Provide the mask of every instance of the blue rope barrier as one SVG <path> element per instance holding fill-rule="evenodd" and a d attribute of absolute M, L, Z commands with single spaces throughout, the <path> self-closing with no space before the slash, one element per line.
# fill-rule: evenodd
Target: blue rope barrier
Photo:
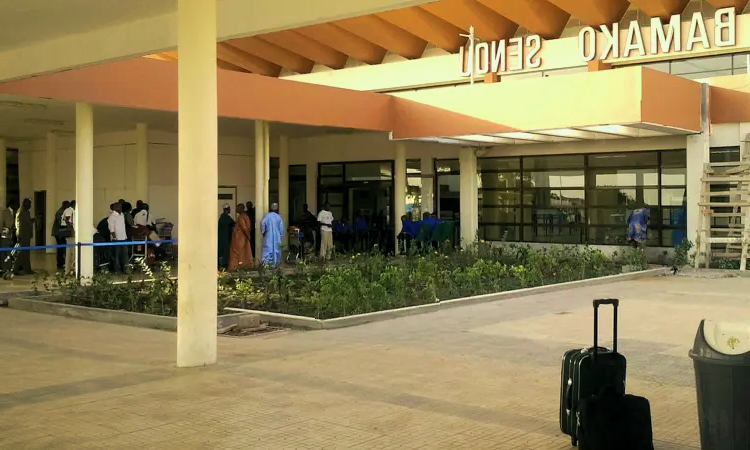
<path fill-rule="evenodd" d="M 172 244 L 177 242 L 176 238 L 170 240 L 148 241 L 119 241 L 83 243 L 55 245 L 36 246 L 18 247 L 1 247 L 0 252 L 19 251 L 43 250 L 50 249 L 70 248 L 79 246 L 84 247 L 103 247 L 126 246 L 142 245 L 145 244 L 151 245 Z"/>

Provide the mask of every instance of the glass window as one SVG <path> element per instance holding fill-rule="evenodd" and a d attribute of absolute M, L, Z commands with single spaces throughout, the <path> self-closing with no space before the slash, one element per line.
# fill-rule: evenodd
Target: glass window
<path fill-rule="evenodd" d="M 551 218 L 547 223 L 531 226 L 524 227 L 524 241 L 535 242 L 569 244 L 580 244 L 584 242 L 584 228 L 581 226 L 569 226 L 553 222 L 554 218 Z"/>
<path fill-rule="evenodd" d="M 437 196 L 438 201 L 439 217 L 448 220 L 459 216 L 460 209 L 460 196 L 459 192 L 460 182 L 460 175 L 449 174 L 451 175 L 438 174 L 437 179 L 437 185 L 438 189 Z"/>
<path fill-rule="evenodd" d="M 712 147 L 710 150 L 710 162 L 729 162 L 740 161 L 740 146 L 732 146 L 730 147 Z"/>
<path fill-rule="evenodd" d="M 503 241 L 503 240 L 512 242 L 521 240 L 520 235 L 520 227 L 511 225 L 497 224 L 480 224 L 479 229 L 479 234 L 480 238 L 489 241 Z"/>
<path fill-rule="evenodd" d="M 377 181 L 382 180 L 387 181 L 392 179 L 392 162 L 374 162 L 372 163 L 350 163 L 346 164 L 346 181 Z"/>
<path fill-rule="evenodd" d="M 319 180 L 319 184 L 325 186 L 336 186 L 343 185 L 343 179 L 340 177 L 320 177 Z"/>
<path fill-rule="evenodd" d="M 423 210 L 426 211 L 423 207 L 421 194 L 422 190 L 422 177 L 413 177 L 409 176 L 407 179 L 407 190 L 405 194 L 406 198 L 406 212 L 411 214 L 413 219 L 421 217 Z"/>
<path fill-rule="evenodd" d="M 739 71 L 747 71 L 747 64 L 748 54 L 733 54 L 732 57 L 732 66 L 734 70 Z M 744 72 L 739 72 L 742 73 Z"/>
<path fill-rule="evenodd" d="M 301 177 L 305 177 L 306 179 L 306 165 L 290 165 L 289 168 L 289 174 L 290 178 Z"/>
<path fill-rule="evenodd" d="M 417 159 L 410 159 L 406 161 L 407 176 L 414 176 L 421 175 L 421 160 Z"/>
<path fill-rule="evenodd" d="M 588 202 L 590 206 L 605 206 L 632 207 L 642 202 L 650 206 L 658 206 L 659 202 L 658 199 L 659 191 L 655 188 L 642 189 L 632 188 L 622 188 L 618 189 L 602 189 L 590 190 L 588 193 Z"/>
<path fill-rule="evenodd" d="M 633 186 L 658 186 L 658 169 L 655 167 L 648 169 L 619 169 L 615 168 L 593 169 L 589 175 L 589 181 L 590 187 L 610 187 Z"/>
<path fill-rule="evenodd" d="M 708 78 L 724 76 L 733 75 L 733 70 L 729 69 L 724 70 L 705 72 L 699 72 L 679 75 L 680 77 L 692 80 L 704 79 Z"/>
<path fill-rule="evenodd" d="M 447 173 L 459 173 L 460 171 L 459 164 L 459 160 L 436 160 L 435 165 L 435 170 L 436 174 Z"/>
<path fill-rule="evenodd" d="M 520 158 L 515 157 L 513 158 L 481 158 L 477 159 L 478 171 L 481 172 L 514 171 L 520 171 Z"/>
<path fill-rule="evenodd" d="M 583 170 L 584 164 L 584 155 L 557 155 L 555 156 L 543 156 L 523 157 L 523 164 L 524 170 L 537 170 L 560 169 L 578 169 Z"/>
<path fill-rule="evenodd" d="M 486 206 L 498 206 L 521 205 L 521 192 L 518 190 L 487 190 L 485 189 L 479 192 L 480 204 Z"/>
<path fill-rule="evenodd" d="M 679 151 L 668 151 L 662 152 L 661 161 L 661 182 L 662 186 L 680 186 L 686 184 L 687 171 L 686 166 L 686 151 L 681 150 Z"/>
<path fill-rule="evenodd" d="M 334 176 L 343 177 L 343 164 L 322 164 L 318 167 L 320 167 L 320 177 L 330 176 Z"/>
<path fill-rule="evenodd" d="M 564 207 L 583 207 L 585 202 L 585 193 L 583 189 L 573 190 L 549 189 L 527 189 L 524 193 L 524 204 L 539 207 L 552 207 L 557 208 Z"/>
<path fill-rule="evenodd" d="M 517 189 L 521 187 L 521 181 L 520 172 L 501 172 L 499 173 L 480 173 L 478 179 L 478 187 L 481 189 Z"/>
<path fill-rule="evenodd" d="M 627 153 L 614 153 L 596 154 L 588 155 L 588 168 L 608 168 L 613 167 L 617 168 L 628 167 L 658 167 L 658 152 L 629 152 Z"/>
<path fill-rule="evenodd" d="M 489 207 L 482 205 L 479 210 L 479 221 L 486 223 L 521 223 L 521 208 L 515 208 Z"/>
<path fill-rule="evenodd" d="M 524 172 L 524 186 L 531 188 L 565 188 L 584 187 L 584 181 L 585 179 L 583 170 L 578 171 L 560 171 L 538 172 Z"/>

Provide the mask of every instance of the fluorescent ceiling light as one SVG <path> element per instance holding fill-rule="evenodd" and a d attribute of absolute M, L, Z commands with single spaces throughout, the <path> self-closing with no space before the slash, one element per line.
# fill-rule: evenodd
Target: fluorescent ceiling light
<path fill-rule="evenodd" d="M 14 101 L 0 101 L 0 107 L 17 108 L 27 109 L 42 110 L 46 110 L 48 105 L 37 103 L 30 103 Z"/>

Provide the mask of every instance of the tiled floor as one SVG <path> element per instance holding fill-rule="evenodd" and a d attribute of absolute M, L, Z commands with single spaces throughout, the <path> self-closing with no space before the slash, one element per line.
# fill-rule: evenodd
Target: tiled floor
<path fill-rule="evenodd" d="M 5 449 L 151 449 L 569 449 L 569 439 L 558 432 L 559 362 L 564 349 L 589 344 L 591 337 L 592 298 L 616 296 L 621 298 L 620 349 L 628 358 L 628 391 L 651 399 L 657 450 L 685 450 L 699 448 L 692 366 L 687 354 L 700 319 L 706 316 L 719 319 L 745 317 L 750 300 L 750 278 L 708 279 L 661 277 L 477 305 L 335 331 L 289 332 L 246 338 L 220 337 L 220 363 L 212 368 L 174 369 L 175 334 L 103 324 L 1 309 L 0 320 L 0 448 Z M 610 310 L 604 309 L 601 317 L 603 341 L 610 340 Z"/>

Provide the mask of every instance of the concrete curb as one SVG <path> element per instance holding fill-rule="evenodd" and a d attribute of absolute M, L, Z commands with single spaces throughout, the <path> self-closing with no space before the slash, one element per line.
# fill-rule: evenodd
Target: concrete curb
<path fill-rule="evenodd" d="M 136 327 L 154 329 L 173 332 L 177 330 L 177 317 L 163 316 L 117 310 L 112 310 L 80 306 L 28 298 L 9 298 L 8 307 L 12 309 L 67 317 L 84 320 Z M 234 324 L 242 328 L 250 328 L 259 326 L 261 316 L 247 312 L 241 312 L 232 314 L 217 316 L 217 330 Z M 56 297 L 46 296 L 48 300 Z"/>
<path fill-rule="evenodd" d="M 657 268 L 641 271 L 589 279 L 502 292 L 444 301 L 416 306 L 323 320 L 308 317 L 237 308 L 224 308 L 231 311 L 251 313 L 259 315 L 262 321 L 274 325 L 313 330 L 323 329 L 328 330 L 355 326 L 378 321 L 427 313 L 445 309 L 498 301 L 513 298 L 518 298 L 558 291 L 613 283 L 660 275 L 667 272 L 668 268 Z"/>

